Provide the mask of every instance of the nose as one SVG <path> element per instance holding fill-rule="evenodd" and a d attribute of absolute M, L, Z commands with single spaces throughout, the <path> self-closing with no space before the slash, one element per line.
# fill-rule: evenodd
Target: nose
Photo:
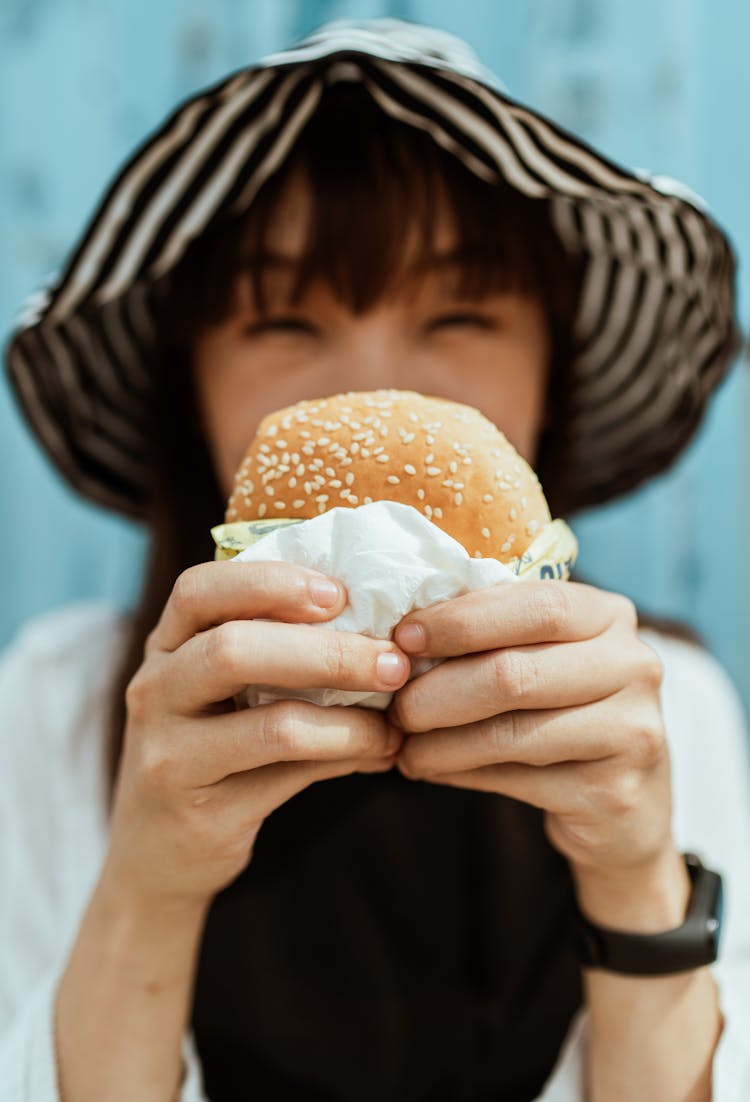
<path fill-rule="evenodd" d="M 373 315 L 356 319 L 348 328 L 345 339 L 341 342 L 340 355 L 344 358 L 347 373 L 352 375 L 352 389 L 369 390 L 398 387 L 406 353 L 403 340 L 399 340 L 393 329 L 382 316 Z"/>

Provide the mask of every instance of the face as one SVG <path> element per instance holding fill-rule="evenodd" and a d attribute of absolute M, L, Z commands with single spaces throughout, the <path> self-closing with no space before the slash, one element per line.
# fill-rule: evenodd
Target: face
<path fill-rule="evenodd" d="M 312 283 L 293 306 L 289 302 L 295 262 L 304 248 L 309 204 L 302 177 L 290 178 L 266 237 L 267 251 L 278 259 L 265 273 L 266 309 L 261 313 L 246 276 L 237 280 L 230 317 L 201 333 L 193 351 L 195 383 L 204 426 L 220 485 L 228 498 L 235 474 L 260 421 L 268 413 L 301 400 L 328 396 L 345 391 L 387 388 L 413 390 L 475 406 L 500 428 L 519 452 L 533 465 L 543 416 L 550 343 L 542 307 L 534 297 L 514 292 L 493 293 L 474 302 L 458 296 L 450 254 L 456 243 L 448 213 L 442 214 L 435 229 L 435 264 L 417 274 L 409 263 L 411 243 L 405 242 L 403 271 L 396 276 L 390 293 L 365 313 L 355 314 L 337 299 L 326 283 Z"/>

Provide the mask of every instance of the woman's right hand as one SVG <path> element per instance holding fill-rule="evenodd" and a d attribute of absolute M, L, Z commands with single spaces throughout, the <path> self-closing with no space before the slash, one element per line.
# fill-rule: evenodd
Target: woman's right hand
<path fill-rule="evenodd" d="M 300 566 L 275 562 L 215 562 L 192 567 L 179 577 L 157 625 L 146 644 L 144 661 L 128 687 L 126 730 L 115 795 L 104 873 L 110 885 L 149 906 L 162 903 L 203 907 L 247 865 L 262 821 L 278 806 L 315 781 L 355 773 L 390 769 L 401 738 L 378 711 L 353 707 L 322 707 L 296 699 L 236 711 L 232 697 L 248 685 L 266 684 L 291 690 L 330 687 L 351 690 L 392 691 L 407 682 L 410 661 L 393 643 L 314 626 L 341 613 L 347 597 L 339 583 L 327 596 L 314 593 L 323 576 Z"/>

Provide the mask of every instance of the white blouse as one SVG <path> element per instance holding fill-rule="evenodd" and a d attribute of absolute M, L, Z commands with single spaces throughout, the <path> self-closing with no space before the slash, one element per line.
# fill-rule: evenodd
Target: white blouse
<path fill-rule="evenodd" d="M 105 737 L 109 688 L 125 641 L 126 621 L 120 613 L 99 603 L 73 605 L 30 621 L 0 661 L 0 1093 L 4 1102 L 59 1102 L 53 1032 L 53 1006 L 57 986 L 105 855 L 107 835 L 105 808 Z M 696 646 L 644 632 L 644 639 L 658 651 L 665 665 L 662 699 L 672 763 L 674 836 L 679 849 L 695 851 L 725 878 L 725 919 L 719 959 L 714 967 L 725 1024 L 713 1066 L 713 1102 L 746 1102 L 750 1097 L 750 751 L 743 715 L 735 691 L 716 662 Z M 584 1006 L 575 1017 L 552 1074 L 537 1102 L 584 1102 L 588 1014 Z M 186 1069 L 179 1102 L 207 1102 L 195 1047 L 188 1032 L 183 1047 Z"/>

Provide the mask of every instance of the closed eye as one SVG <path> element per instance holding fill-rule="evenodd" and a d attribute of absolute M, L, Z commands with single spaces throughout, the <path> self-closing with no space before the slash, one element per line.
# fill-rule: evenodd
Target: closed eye
<path fill-rule="evenodd" d="M 265 333 L 297 333 L 303 335 L 315 336 L 319 335 L 319 329 L 306 319 L 292 316 L 279 316 L 281 317 L 264 318 L 246 327 L 245 331 L 246 335 L 259 335 Z"/>
<path fill-rule="evenodd" d="M 458 312 L 435 316 L 426 325 L 427 331 L 433 331 L 445 328 L 469 326 L 488 331 L 497 327 L 495 321 L 487 315 L 467 312 Z"/>

